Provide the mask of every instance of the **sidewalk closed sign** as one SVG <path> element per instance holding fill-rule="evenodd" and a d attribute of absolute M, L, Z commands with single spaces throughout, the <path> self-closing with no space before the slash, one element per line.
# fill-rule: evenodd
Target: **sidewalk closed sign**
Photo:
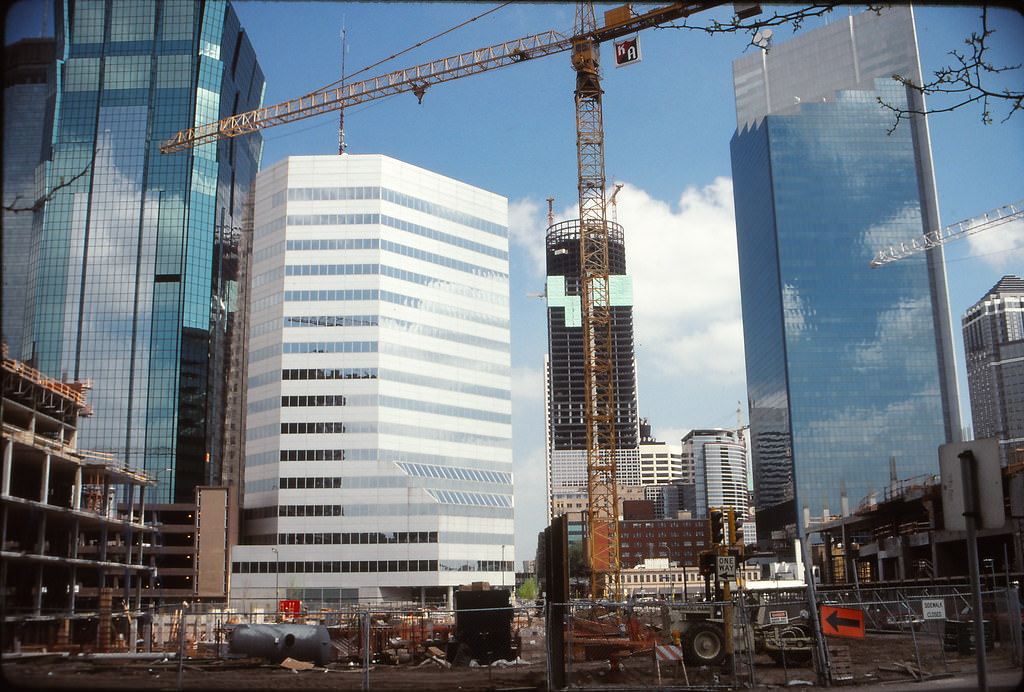
<path fill-rule="evenodd" d="M 944 599 L 922 599 L 921 603 L 923 616 L 924 620 L 944 620 L 946 616 L 945 611 Z"/>

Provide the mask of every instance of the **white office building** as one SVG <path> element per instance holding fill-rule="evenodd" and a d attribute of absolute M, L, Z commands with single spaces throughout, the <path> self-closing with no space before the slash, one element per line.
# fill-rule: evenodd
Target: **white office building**
<path fill-rule="evenodd" d="M 739 514 L 746 514 L 749 502 L 747 467 L 747 448 L 741 430 L 710 429 L 706 430 L 692 430 L 683 437 L 682 444 L 684 457 L 692 458 L 695 470 L 697 516 L 706 516 L 709 507 L 732 507 Z"/>
<path fill-rule="evenodd" d="M 231 597 L 235 604 L 297 599 L 312 608 L 359 600 L 450 601 L 453 588 L 476 581 L 511 586 L 514 576 L 507 200 L 501 196 L 379 154 L 288 157 L 259 173 L 256 183 L 243 538 L 232 554 Z"/>

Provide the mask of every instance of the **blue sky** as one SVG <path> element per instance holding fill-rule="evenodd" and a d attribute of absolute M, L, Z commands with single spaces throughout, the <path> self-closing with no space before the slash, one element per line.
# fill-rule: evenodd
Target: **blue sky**
<path fill-rule="evenodd" d="M 626 230 L 628 271 L 634 278 L 639 407 L 660 439 L 676 442 L 690 428 L 736 426 L 738 406 L 747 419 L 728 142 L 735 128 L 730 62 L 750 49 L 745 35 L 707 35 L 694 31 L 652 29 L 641 33 L 643 62 L 620 70 L 611 66 L 611 47 L 604 50 L 606 169 L 609 183 L 624 183 L 615 212 Z M 511 210 L 515 465 L 517 477 L 517 560 L 532 558 L 538 532 L 544 526 L 542 361 L 546 340 L 544 301 L 531 295 L 543 291 L 543 239 L 548 197 L 554 197 L 556 219 L 574 217 L 576 185 L 573 77 L 567 54 L 559 54 L 431 87 L 420 104 L 408 93 L 346 110 L 348 152 L 385 154 L 507 196 Z M 341 75 L 341 30 L 344 25 L 348 44 L 346 71 L 349 75 L 494 8 L 498 3 L 244 2 L 235 3 L 267 78 L 265 105 L 287 100 L 335 82 Z M 982 124 L 980 105 L 929 118 L 942 220 L 948 225 L 1024 198 L 1024 114 L 1001 123 L 1007 109 L 993 108 L 994 124 Z M 367 77 L 552 29 L 571 35 L 575 7 L 572 3 L 514 3 L 363 74 Z M 1024 225 L 1018 222 L 946 246 L 950 301 L 962 372 L 959 317 L 1006 273 L 1024 273 Z M 948 51 L 962 49 L 971 31 L 980 31 L 980 8 L 927 5 L 915 10 L 923 71 L 927 76 L 949 62 Z M 337 152 L 337 114 L 329 114 L 265 130 L 264 166 L 289 156 Z M 1008 8 L 990 10 L 992 63 L 1024 63 L 1024 17 Z M 40 1 L 20 2 L 8 17 L 8 38 L 41 30 Z M 861 8 L 852 6 L 804 23 L 805 31 Z M 690 22 L 729 18 L 730 4 L 692 17 Z M 965 381 L 960 395 L 965 425 L 971 422 Z M 1024 71 L 1011 74 L 1012 89 L 1024 89 Z M 776 27 L 774 41 L 784 41 L 791 31 Z M 930 99 L 933 108 L 949 102 Z"/>

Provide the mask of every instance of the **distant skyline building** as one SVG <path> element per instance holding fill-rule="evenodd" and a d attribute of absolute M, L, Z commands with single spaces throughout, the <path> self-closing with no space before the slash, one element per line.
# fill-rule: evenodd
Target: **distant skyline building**
<path fill-rule="evenodd" d="M 759 542 L 768 542 L 773 531 L 794 530 L 805 508 L 818 515 L 823 507 L 840 507 L 840 487 L 855 501 L 888 485 L 891 457 L 900 479 L 938 472 L 937 446 L 961 436 L 951 323 L 941 247 L 880 269 L 868 266 L 875 250 L 940 227 L 927 124 L 923 117 L 909 116 L 890 134 L 896 116 L 877 101 L 912 111 L 923 110 L 923 98 L 892 79 L 893 73 L 920 82 L 920 70 L 913 16 L 910 6 L 896 6 L 845 18 L 733 61 L 738 128 L 731 143 L 749 410 Z"/>
<path fill-rule="evenodd" d="M 221 483 L 237 473 L 237 459 L 226 459 L 225 421 L 232 417 L 227 394 L 241 386 L 242 369 L 231 343 L 241 328 L 238 275 L 244 211 L 260 158 L 261 140 L 259 134 L 205 145 L 174 154 L 161 154 L 158 144 L 186 128 L 260 106 L 265 81 L 248 38 L 229 3 L 212 0 L 139 0 L 132 2 L 55 2 L 57 72 L 47 130 L 48 158 L 38 171 L 35 198 L 50 195 L 33 228 L 34 244 L 27 258 L 29 276 L 21 357 L 52 378 L 91 382 L 95 415 L 81 423 L 81 446 L 109 454 L 157 479 L 156 502 L 193 502 L 196 486 Z"/>
<path fill-rule="evenodd" d="M 1024 280 L 1014 275 L 1003 276 L 975 305 L 967 310 L 961 318 L 974 439 L 995 438 L 999 440 L 1002 466 L 1017 458 L 1016 450 L 1024 445 Z"/>
<path fill-rule="evenodd" d="M 453 588 L 476 581 L 513 585 L 514 559 L 508 225 L 506 198 L 383 155 L 345 155 L 288 157 L 258 173 L 256 191 L 243 540 L 232 556 L 232 600 L 241 603 L 299 599 L 312 608 L 365 599 L 452 601 Z"/>
<path fill-rule="evenodd" d="M 710 507 L 730 507 L 745 516 L 749 503 L 747 469 L 747 448 L 741 431 L 721 429 L 699 429 L 690 431 L 681 439 L 685 457 L 693 459 L 695 470 L 695 500 L 697 516 L 706 518 Z"/>
<path fill-rule="evenodd" d="M 587 447 L 585 413 L 584 345 L 583 341 L 579 239 L 579 220 L 568 220 L 549 226 L 546 236 L 546 293 L 548 324 L 548 352 L 545 358 L 546 440 L 546 455 L 549 519 L 563 496 L 571 496 L 587 489 Z M 614 371 L 614 418 L 617 479 L 621 485 L 640 485 L 639 424 L 633 330 L 633 303 L 631 278 L 627 275 L 623 228 L 616 223 L 608 222 L 610 299 L 612 314 L 612 356 Z"/>
<path fill-rule="evenodd" d="M 2 341 L 7 345 L 9 357 L 20 360 L 25 326 L 24 299 L 28 289 L 28 258 L 31 253 L 33 233 L 33 207 L 40 196 L 37 192 L 35 176 L 37 168 L 43 159 L 52 102 L 50 92 L 55 72 L 55 42 L 53 38 L 21 39 L 4 49 L 3 142 L 3 198 L 2 226 L 3 230 L 2 299 Z"/>
<path fill-rule="evenodd" d="M 640 461 L 639 466 L 640 476 L 638 484 L 644 486 L 661 485 L 683 480 L 689 477 L 692 481 L 692 468 L 688 476 L 683 464 L 682 449 L 680 445 L 659 441 L 652 436 L 650 425 L 646 418 L 640 420 Z"/>

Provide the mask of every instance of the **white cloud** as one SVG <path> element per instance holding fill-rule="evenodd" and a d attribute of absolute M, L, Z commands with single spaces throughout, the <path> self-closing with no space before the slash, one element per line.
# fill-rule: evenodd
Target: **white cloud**
<path fill-rule="evenodd" d="M 965 240 L 969 247 L 969 252 L 971 256 L 979 259 L 1001 273 L 1010 273 L 1019 272 L 1020 265 L 1024 259 L 1024 220 L 1018 220 L 1010 222 L 981 231 L 969 236 Z"/>
<path fill-rule="evenodd" d="M 644 191 L 626 184 L 617 196 L 618 221 L 626 230 L 627 272 L 633 277 L 635 333 L 638 354 L 643 353 L 642 367 L 663 375 L 702 374 L 727 378 L 732 382 L 742 370 L 743 355 L 738 270 L 731 179 L 720 178 L 700 189 L 690 187 L 682 192 L 675 207 L 653 198 Z"/>
<path fill-rule="evenodd" d="M 514 462 L 515 482 L 514 496 L 515 508 L 515 530 L 516 560 L 525 560 L 534 559 L 538 533 L 544 529 L 547 517 L 545 456 L 543 446 L 533 447 L 524 453 L 517 452 Z"/>
<path fill-rule="evenodd" d="M 745 398 L 745 376 L 738 271 L 731 179 L 719 178 L 707 185 L 683 190 L 674 204 L 656 199 L 638 187 L 625 182 L 608 214 L 624 227 L 628 274 L 633 278 L 636 355 L 641 415 L 649 418 L 658 439 L 678 440 L 681 430 L 728 425 L 735 419 L 736 400 Z M 544 276 L 544 231 L 547 227 L 547 202 L 524 199 L 510 203 L 510 232 L 512 243 L 528 256 L 529 268 L 517 263 L 512 272 Z M 538 370 L 537 379 L 516 377 L 516 399 L 529 397 L 529 407 L 541 407 L 542 384 Z M 574 204 L 554 211 L 555 222 L 578 217 L 578 206 Z M 538 333 L 528 350 L 546 351 L 546 334 Z M 524 416 L 517 417 L 517 438 L 532 425 Z M 523 442 L 516 449 L 529 449 L 534 445 Z M 517 403 L 516 411 L 527 410 Z"/>
<path fill-rule="evenodd" d="M 509 226 L 510 244 L 524 249 L 531 260 L 526 266 L 538 276 L 544 276 L 545 258 L 545 231 L 547 224 L 545 217 L 546 209 L 537 201 L 532 199 L 525 198 L 511 201 L 509 205 Z"/>
<path fill-rule="evenodd" d="M 513 367 L 512 374 L 512 397 L 517 406 L 528 406 L 532 408 L 541 403 L 543 398 L 543 374 L 541 369 L 519 364 Z"/>

